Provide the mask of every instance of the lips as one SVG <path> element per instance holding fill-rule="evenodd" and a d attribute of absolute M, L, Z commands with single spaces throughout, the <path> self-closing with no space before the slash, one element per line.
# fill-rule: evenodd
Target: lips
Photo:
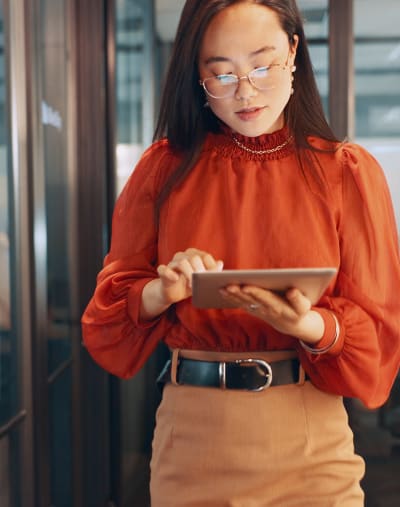
<path fill-rule="evenodd" d="M 261 114 L 265 107 L 255 107 L 251 108 L 248 108 L 237 111 L 236 114 L 242 121 L 250 121 L 255 119 L 259 117 Z"/>

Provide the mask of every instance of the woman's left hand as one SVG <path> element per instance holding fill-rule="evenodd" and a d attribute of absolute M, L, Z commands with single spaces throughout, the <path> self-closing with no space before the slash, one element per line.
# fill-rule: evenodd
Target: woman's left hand
<path fill-rule="evenodd" d="M 274 328 L 280 332 L 297 338 L 311 344 L 318 342 L 323 336 L 325 327 L 323 319 L 319 313 L 311 309 L 311 303 L 309 299 L 301 293 L 298 289 L 294 288 L 289 289 L 283 297 L 271 291 L 255 286 L 248 285 L 243 287 L 236 285 L 229 285 L 220 292 L 226 300 L 242 308 L 251 314 L 265 321 Z"/>

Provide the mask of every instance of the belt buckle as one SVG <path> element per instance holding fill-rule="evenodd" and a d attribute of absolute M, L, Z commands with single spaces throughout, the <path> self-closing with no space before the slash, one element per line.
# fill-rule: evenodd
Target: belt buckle
<path fill-rule="evenodd" d="M 253 363 L 263 368 L 265 377 L 265 384 L 259 387 L 254 389 L 250 389 L 250 391 L 261 391 L 267 388 L 271 385 L 273 376 L 271 367 L 269 363 L 263 360 L 259 359 L 238 359 L 233 362 L 236 364 L 251 364 Z M 226 362 L 219 362 L 219 371 L 220 389 L 226 389 Z"/>

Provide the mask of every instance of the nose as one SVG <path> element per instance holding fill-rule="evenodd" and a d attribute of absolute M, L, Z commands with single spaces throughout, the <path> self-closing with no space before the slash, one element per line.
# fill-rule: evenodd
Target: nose
<path fill-rule="evenodd" d="M 243 75 L 245 76 L 240 77 L 238 81 L 237 88 L 235 94 L 235 98 L 238 100 L 246 100 L 256 95 L 258 90 L 254 87 L 249 78 L 248 75 Z"/>

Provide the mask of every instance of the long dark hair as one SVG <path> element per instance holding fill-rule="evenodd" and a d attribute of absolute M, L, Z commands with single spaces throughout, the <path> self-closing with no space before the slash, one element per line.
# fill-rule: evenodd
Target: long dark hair
<path fill-rule="evenodd" d="M 244 0 L 187 0 L 181 15 L 173 48 L 162 96 L 158 121 L 154 136 L 154 141 L 166 136 L 172 150 L 179 154 L 181 161 L 167 180 L 156 201 L 157 216 L 163 203 L 178 184 L 184 179 L 195 163 L 200 152 L 204 140 L 208 132 L 218 132 L 220 128 L 219 121 L 209 108 L 204 108 L 205 99 L 203 90 L 199 85 L 198 56 L 201 42 L 206 29 L 214 16 L 225 8 Z M 302 19 L 295 0 L 252 0 L 256 3 L 270 8 L 277 13 L 282 27 L 287 34 L 290 44 L 294 43 L 294 34 L 298 35 L 298 44 L 295 62 L 296 67 L 294 92 L 284 111 L 286 123 L 293 134 L 297 147 L 314 149 L 308 142 L 308 136 L 317 136 L 329 141 L 338 142 L 326 120 L 317 86 L 305 37 Z"/>

